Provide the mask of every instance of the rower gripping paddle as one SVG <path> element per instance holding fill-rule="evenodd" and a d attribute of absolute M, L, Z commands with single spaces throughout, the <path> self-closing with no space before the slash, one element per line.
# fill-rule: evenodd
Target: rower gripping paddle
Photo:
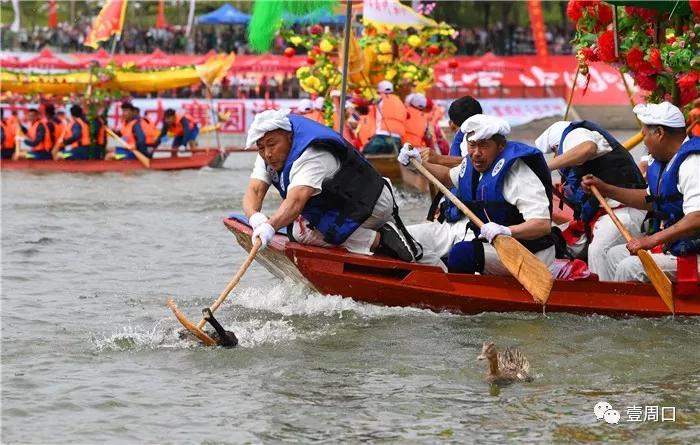
<path fill-rule="evenodd" d="M 508 270 L 537 301 L 544 305 L 547 301 L 554 283 L 552 275 L 547 266 L 538 258 L 518 241 L 511 236 L 499 235 L 494 239 L 492 244 L 497 252 L 499 259 Z M 479 228 L 484 224 L 470 209 L 455 196 L 438 180 L 415 159 L 410 159 L 411 164 L 432 183 Z"/>
<path fill-rule="evenodd" d="M 137 159 L 147 168 L 150 168 L 150 162 L 151 160 L 137 149 L 129 144 L 120 137 L 109 128 L 105 125 L 105 129 L 107 133 L 126 148 L 132 151 Z"/>
<path fill-rule="evenodd" d="M 669 278 L 660 268 L 648 251 L 640 249 L 636 253 L 640 260 L 652 284 L 661 298 L 673 314 L 674 313 L 673 288 L 672 284 Z M 621 222 L 610 207 L 605 199 L 600 193 L 596 186 L 591 186 L 591 190 L 601 205 L 603 207 L 627 242 L 631 241 L 633 237 L 627 229 Z"/>

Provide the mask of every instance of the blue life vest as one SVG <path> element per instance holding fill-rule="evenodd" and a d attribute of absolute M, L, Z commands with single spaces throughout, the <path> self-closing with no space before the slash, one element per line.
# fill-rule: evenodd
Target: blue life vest
<path fill-rule="evenodd" d="M 521 159 L 536 175 L 544 186 L 549 204 L 550 217 L 552 209 L 552 186 L 550 173 L 543 155 L 538 149 L 519 142 L 509 141 L 489 169 L 481 175 L 473 166 L 470 158 L 466 157 L 461 170 L 458 184 L 457 197 L 463 202 L 484 222 L 492 221 L 498 224 L 507 226 L 519 224 L 525 221 L 522 215 L 515 205 L 508 203 L 503 196 L 503 185 L 508 172 L 517 159 Z M 520 240 L 523 245 L 534 253 L 554 245 L 550 234 L 533 240 Z M 477 237 L 480 230 L 472 227 Z"/>
<path fill-rule="evenodd" d="M 383 178 L 359 153 L 352 145 L 331 129 L 302 116 L 290 114 L 289 118 L 292 128 L 292 144 L 289 154 L 281 171 L 271 175 L 273 179 L 272 183 L 277 189 L 283 199 L 287 196 L 291 170 L 296 160 L 310 147 L 327 150 L 340 161 L 340 169 L 331 177 L 323 181 L 321 193 L 309 199 L 301 213 L 311 226 L 322 233 L 326 242 L 335 245 L 340 245 L 370 216 L 385 184 Z"/>
<path fill-rule="evenodd" d="M 691 154 L 700 154 L 700 138 L 694 137 L 683 144 L 672 160 L 672 164 L 666 168 L 668 164 L 657 160 L 650 160 L 647 177 L 649 183 L 650 195 L 652 201 L 653 231 L 660 231 L 664 227 L 668 227 L 676 223 L 685 216 L 683 209 L 683 195 L 678 191 L 679 169 L 683 161 Z M 700 235 L 696 234 L 670 243 L 665 249 L 676 256 L 683 256 L 700 253 Z"/>
<path fill-rule="evenodd" d="M 612 151 L 595 159 L 591 159 L 576 167 L 566 167 L 559 170 L 562 179 L 564 199 L 574 209 L 574 218 L 589 222 L 594 219 L 599 209 L 599 203 L 595 197 L 584 192 L 581 186 L 581 178 L 588 174 L 592 174 L 605 182 L 619 187 L 641 189 L 646 188 L 646 183 L 631 154 L 608 132 L 593 122 L 583 120 L 571 123 L 563 132 L 558 146 L 557 155 L 561 156 L 563 152 L 564 141 L 567 135 L 575 129 L 582 128 L 600 133 L 611 147 Z"/>
<path fill-rule="evenodd" d="M 458 129 L 454 136 L 452 143 L 450 147 L 449 156 L 457 156 L 462 157 L 460 145 L 464 138 L 464 133 Z"/>

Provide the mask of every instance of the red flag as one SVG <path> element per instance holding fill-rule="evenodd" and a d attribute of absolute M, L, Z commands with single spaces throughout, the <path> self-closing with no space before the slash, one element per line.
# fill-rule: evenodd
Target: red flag
<path fill-rule="evenodd" d="M 528 3 L 532 32 L 537 56 L 547 56 L 548 52 L 542 8 L 541 0 L 529 0 Z"/>
<path fill-rule="evenodd" d="M 49 0 L 48 9 L 48 24 L 49 28 L 56 28 L 57 26 L 58 21 L 57 14 L 57 5 L 56 0 Z"/>
<path fill-rule="evenodd" d="M 113 35 L 117 35 L 121 34 L 125 16 L 127 0 L 107 0 L 101 11 L 94 20 L 85 40 L 83 45 L 97 49 L 100 42 L 108 40 Z"/>
<path fill-rule="evenodd" d="M 156 28 L 161 29 L 165 28 L 169 25 L 168 24 L 165 17 L 164 8 L 164 0 L 159 0 L 158 7 L 158 11 L 156 21 Z"/>

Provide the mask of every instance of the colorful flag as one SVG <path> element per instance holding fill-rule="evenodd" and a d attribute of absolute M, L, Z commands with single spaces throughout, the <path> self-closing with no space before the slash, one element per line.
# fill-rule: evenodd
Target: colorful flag
<path fill-rule="evenodd" d="M 127 0 L 107 0 L 101 11 L 94 20 L 85 40 L 84 45 L 97 49 L 100 42 L 108 40 L 111 36 L 121 34 L 125 16 Z"/>
<path fill-rule="evenodd" d="M 58 23 L 57 10 L 57 4 L 56 0 L 49 0 L 48 9 L 48 27 L 54 29 L 56 28 Z"/>

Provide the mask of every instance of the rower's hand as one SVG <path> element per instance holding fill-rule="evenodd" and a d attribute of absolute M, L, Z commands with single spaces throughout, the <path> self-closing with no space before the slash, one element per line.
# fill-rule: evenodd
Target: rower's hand
<path fill-rule="evenodd" d="M 259 238 L 261 242 L 261 249 L 264 249 L 270 241 L 271 241 L 275 234 L 275 230 L 268 222 L 264 222 L 257 226 L 253 231 L 252 240 L 254 243 L 256 238 Z"/>
<path fill-rule="evenodd" d="M 418 163 L 421 163 L 421 156 L 418 150 L 416 150 L 410 143 L 405 143 L 398 154 L 397 159 L 399 163 L 405 166 L 410 166 L 410 159 L 416 159 Z"/>
<path fill-rule="evenodd" d="M 264 223 L 268 222 L 268 217 L 262 213 L 260 212 L 255 212 L 249 219 L 249 223 L 253 230 L 254 230 L 259 226 Z"/>
<path fill-rule="evenodd" d="M 496 236 L 501 235 L 511 236 L 512 234 L 511 230 L 507 227 L 492 222 L 488 222 L 481 226 L 479 238 L 487 240 L 490 243 L 492 243 Z"/>
<path fill-rule="evenodd" d="M 421 159 L 422 162 L 434 163 L 437 154 L 433 149 L 429 148 L 420 151 Z"/>
<path fill-rule="evenodd" d="M 645 236 L 638 238 L 634 238 L 627 243 L 626 246 L 631 255 L 636 255 L 638 250 L 650 250 L 656 247 L 657 243 L 649 236 Z"/>
<path fill-rule="evenodd" d="M 585 193 L 591 194 L 591 187 L 595 186 L 601 194 L 605 196 L 605 192 L 604 191 L 607 185 L 608 184 L 593 175 L 589 174 L 583 177 L 581 181 L 581 186 Z"/>

